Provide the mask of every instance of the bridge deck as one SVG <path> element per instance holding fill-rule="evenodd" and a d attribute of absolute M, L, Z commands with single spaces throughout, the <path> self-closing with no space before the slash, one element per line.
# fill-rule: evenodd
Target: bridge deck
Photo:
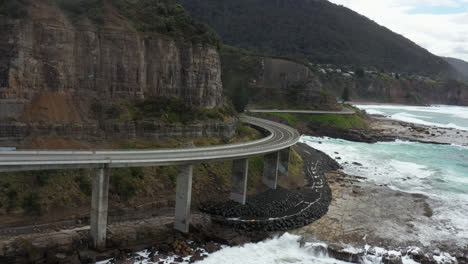
<path fill-rule="evenodd" d="M 109 167 L 130 167 L 157 166 L 191 164 L 205 162 L 225 160 L 242 159 L 272 153 L 290 147 L 298 142 L 300 135 L 296 130 L 287 126 L 263 119 L 245 116 L 241 116 L 241 120 L 252 125 L 265 129 L 269 132 L 269 136 L 259 140 L 243 143 L 209 147 L 181 149 L 139 150 L 120 150 L 98 151 L 88 150 L 84 151 L 70 150 L 8 150 L 0 151 L 0 172 L 9 171 L 19 171 L 53 169 L 88 168 L 101 168 L 105 163 Z"/>

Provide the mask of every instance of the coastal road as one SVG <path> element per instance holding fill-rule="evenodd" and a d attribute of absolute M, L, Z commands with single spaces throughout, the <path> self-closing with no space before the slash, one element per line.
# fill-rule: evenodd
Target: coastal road
<path fill-rule="evenodd" d="M 214 161 L 243 159 L 272 153 L 289 147 L 296 144 L 300 138 L 300 134 L 294 129 L 278 123 L 262 119 L 242 115 L 240 118 L 244 122 L 263 129 L 269 132 L 265 138 L 249 142 L 236 144 L 198 148 L 170 149 L 148 150 L 124 150 L 102 151 L 86 150 L 82 151 L 72 150 L 0 150 L 0 172 L 11 171 L 46 170 L 51 169 L 100 168 L 105 165 L 111 167 L 133 167 L 156 166 L 191 164 Z"/>
<path fill-rule="evenodd" d="M 315 110 L 288 110 L 268 109 L 253 109 L 247 110 L 247 112 L 256 113 L 287 113 L 308 114 L 330 114 L 347 115 L 351 115 L 355 114 L 355 111 L 347 108 L 342 109 L 344 110 L 339 111 L 335 111 Z"/>

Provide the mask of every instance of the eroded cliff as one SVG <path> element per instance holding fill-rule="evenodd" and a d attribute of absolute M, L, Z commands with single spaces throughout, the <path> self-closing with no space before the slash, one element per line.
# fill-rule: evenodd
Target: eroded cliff
<path fill-rule="evenodd" d="M 265 57 L 262 60 L 263 70 L 254 81 L 253 90 L 261 90 L 260 94 L 266 94 L 275 91 L 280 94 L 279 98 L 288 98 L 300 104 L 324 104 L 323 100 L 324 96 L 317 97 L 321 90 L 341 98 L 347 88 L 351 100 L 357 101 L 380 102 L 410 104 L 439 104 L 468 105 L 468 86 L 458 81 L 437 81 L 415 77 L 396 77 L 383 73 L 374 73 L 359 77 L 340 70 L 333 69 L 333 72 L 320 72 L 325 70 L 284 59 Z"/>
<path fill-rule="evenodd" d="M 39 0 L 30 0 L 28 15 L 20 20 L 0 16 L 0 118 L 31 119 L 30 108 L 35 98 L 44 94 L 65 94 L 67 99 L 64 103 L 70 109 L 76 109 L 81 117 L 70 121 L 86 121 L 90 101 L 96 98 L 104 102 L 151 97 L 155 96 L 176 97 L 191 105 L 212 108 L 223 104 L 220 58 L 216 47 L 207 43 L 185 41 L 156 33 L 140 32 L 112 6 L 108 4 L 103 22 L 100 26 L 87 19 L 71 22 L 65 13 L 51 1 Z M 52 114 L 46 109 L 42 109 L 42 115 Z M 64 96 L 56 96 L 52 99 L 62 98 Z"/>

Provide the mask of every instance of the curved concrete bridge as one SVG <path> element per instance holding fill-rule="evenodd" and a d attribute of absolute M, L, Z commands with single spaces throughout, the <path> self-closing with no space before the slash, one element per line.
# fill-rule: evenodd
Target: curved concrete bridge
<path fill-rule="evenodd" d="M 200 148 L 145 150 L 86 151 L 68 150 L 28 150 L 24 151 L 14 150 L 0 151 L 0 172 L 17 171 L 88 168 L 95 169 L 92 185 L 91 217 L 90 221 L 91 225 L 90 234 L 93 247 L 98 249 L 105 248 L 108 204 L 109 174 L 109 168 L 178 165 L 178 170 L 176 193 L 175 228 L 183 232 L 188 232 L 190 217 L 191 194 L 193 165 L 199 163 L 227 160 L 233 160 L 232 175 L 232 186 L 231 199 L 245 205 L 247 188 L 248 158 L 265 155 L 263 181 L 268 187 L 276 189 L 278 172 L 287 175 L 288 169 L 290 147 L 298 142 L 300 135 L 295 129 L 272 121 L 246 116 L 241 116 L 241 120 L 251 125 L 268 132 L 268 136 L 259 140 L 243 143 Z"/>

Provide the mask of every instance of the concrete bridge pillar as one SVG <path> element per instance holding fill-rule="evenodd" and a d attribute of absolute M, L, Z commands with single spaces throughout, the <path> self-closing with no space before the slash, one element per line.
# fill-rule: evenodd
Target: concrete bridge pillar
<path fill-rule="evenodd" d="M 273 152 L 275 153 L 268 154 L 264 156 L 264 169 L 262 182 L 267 186 L 272 189 L 276 189 L 277 187 L 278 166 L 279 162 L 279 152 Z"/>
<path fill-rule="evenodd" d="M 290 148 L 288 148 L 281 150 L 279 153 L 279 169 L 280 175 L 284 176 L 288 176 L 289 163 L 290 159 Z"/>
<path fill-rule="evenodd" d="M 191 197 L 192 187 L 193 165 L 180 165 L 178 168 L 177 182 L 176 191 L 176 199 L 175 216 L 174 225 L 175 229 L 185 233 L 189 232 L 190 217 Z"/>
<path fill-rule="evenodd" d="M 105 249 L 106 245 L 107 218 L 108 214 L 108 201 L 109 179 L 109 170 L 108 165 L 105 165 L 101 168 L 95 169 L 95 170 L 92 182 L 91 214 L 90 219 L 90 229 L 91 245 L 94 249 L 101 250 Z"/>
<path fill-rule="evenodd" d="M 248 159 L 243 159 L 239 160 L 234 160 L 232 170 L 232 190 L 230 196 L 231 200 L 235 201 L 244 205 L 246 202 L 247 185 L 248 175 Z"/>

